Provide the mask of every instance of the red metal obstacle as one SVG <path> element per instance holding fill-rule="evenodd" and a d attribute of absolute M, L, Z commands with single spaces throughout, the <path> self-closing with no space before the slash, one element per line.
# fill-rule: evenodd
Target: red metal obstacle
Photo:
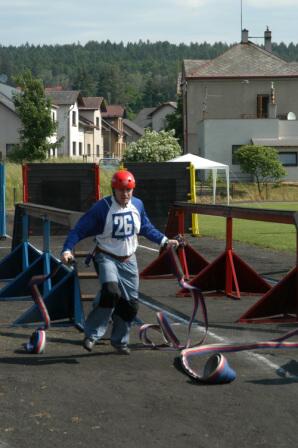
<path fill-rule="evenodd" d="M 197 275 L 190 283 L 193 286 L 197 286 L 203 291 L 224 291 L 226 295 L 233 298 L 240 299 L 240 292 L 253 293 L 262 293 L 270 290 L 270 285 L 262 278 L 246 263 L 237 255 L 234 252 L 232 246 L 232 218 L 227 216 L 226 227 L 226 247 L 224 252 Z M 188 290 L 182 289 L 178 292 L 178 295 L 189 295 Z"/>
<path fill-rule="evenodd" d="M 170 207 L 169 210 L 167 223 L 165 231 L 165 235 L 169 238 L 173 238 L 178 235 L 184 235 L 185 231 L 185 227 L 184 212 L 183 210 L 175 209 L 174 207 Z"/>
<path fill-rule="evenodd" d="M 174 205 L 178 210 L 186 210 L 191 213 L 198 213 L 218 216 L 222 216 L 253 220 L 289 224 L 294 224 L 296 229 L 296 265 L 280 282 L 267 292 L 259 301 L 240 317 L 239 322 L 298 322 L 298 213 L 293 211 L 267 210 L 237 207 L 220 206 L 193 204 L 179 202 L 175 202 Z M 241 291 L 238 270 L 238 266 L 234 264 L 235 259 L 238 259 L 237 264 L 242 264 L 232 251 L 232 224 L 227 218 L 227 240 L 226 251 L 216 260 L 208 266 L 197 276 L 190 283 L 198 284 L 202 289 L 207 290 L 209 284 L 214 287 L 218 286 L 217 279 L 217 275 L 221 275 L 219 267 L 221 263 L 228 275 L 224 276 L 229 287 L 228 278 L 232 275 L 233 280 L 237 278 L 238 288 Z M 247 267 L 245 276 L 250 273 Z M 214 280 L 209 280 L 212 275 Z M 241 268 L 240 275 L 243 273 Z"/>
<path fill-rule="evenodd" d="M 178 259 L 179 258 L 184 275 L 187 280 L 192 276 L 196 275 L 210 263 L 193 248 L 186 242 L 180 246 L 177 250 Z M 169 254 L 169 250 L 162 250 L 158 257 L 151 263 L 140 273 L 140 277 L 144 279 L 169 278 L 174 278 L 172 271 L 172 262 Z M 184 235 L 184 212 L 170 208 L 165 234 L 170 238 L 176 237 L 179 235 Z"/>
<path fill-rule="evenodd" d="M 180 261 L 182 269 L 184 273 L 185 279 L 189 279 L 190 277 L 195 275 L 203 269 L 209 264 L 200 254 L 187 243 L 186 242 L 185 246 L 180 246 L 177 250 L 178 257 Z M 161 252 L 159 256 L 140 273 L 140 277 L 144 279 L 169 278 L 174 278 L 171 259 L 169 253 L 169 248 Z"/>
<path fill-rule="evenodd" d="M 298 270 L 296 266 L 278 283 L 269 291 L 255 304 L 239 318 L 238 323 L 269 323 L 298 322 L 298 302 L 297 298 L 298 294 Z"/>
<path fill-rule="evenodd" d="M 22 170 L 23 188 L 23 202 L 26 203 L 28 202 L 28 195 L 29 197 L 28 190 L 28 165 L 26 164 L 24 165 L 22 165 Z"/>

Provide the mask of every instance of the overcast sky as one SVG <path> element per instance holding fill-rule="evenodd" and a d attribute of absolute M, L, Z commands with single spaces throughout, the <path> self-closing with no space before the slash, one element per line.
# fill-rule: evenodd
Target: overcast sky
<path fill-rule="evenodd" d="M 4 46 L 13 45 L 18 46 L 27 42 L 33 45 L 79 43 L 83 45 L 90 40 L 101 41 L 110 40 L 114 42 L 135 42 L 139 40 L 166 41 L 173 43 L 207 42 L 212 43 L 218 41 L 233 43 L 240 41 L 241 19 L 241 0 L 89 0 L 85 2 L 81 0 L 0 0 L 0 44 Z M 262 36 L 267 25 L 272 32 L 272 42 L 298 43 L 298 0 L 242 0 L 242 25 L 249 30 L 250 36 Z M 250 38 L 257 43 L 264 43 L 259 40 Z"/>

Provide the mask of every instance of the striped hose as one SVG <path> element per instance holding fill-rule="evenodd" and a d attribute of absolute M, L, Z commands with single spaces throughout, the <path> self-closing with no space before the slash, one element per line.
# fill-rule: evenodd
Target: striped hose
<path fill-rule="evenodd" d="M 60 268 L 62 264 L 59 264 L 53 271 L 53 272 L 47 275 L 37 275 L 32 277 L 28 285 L 34 302 L 37 306 L 41 314 L 42 318 L 44 322 L 44 326 L 37 329 L 33 332 L 29 340 L 29 342 L 23 345 L 27 353 L 41 354 L 45 351 L 46 343 L 46 331 L 50 326 L 50 317 L 42 296 L 39 290 L 38 286 L 45 282 L 48 279 L 54 277 Z"/>
<path fill-rule="evenodd" d="M 171 246 L 168 250 L 171 257 L 173 271 L 181 287 L 189 290 L 192 294 L 194 303 L 192 315 L 189 321 L 186 341 L 183 345 L 177 337 L 174 332 L 169 321 L 164 312 L 157 312 L 157 324 L 145 324 L 140 327 L 139 332 L 140 338 L 144 345 L 157 349 L 167 349 L 180 351 L 178 359 L 179 363 L 183 370 L 191 379 L 200 383 L 213 384 L 222 384 L 232 382 L 236 377 L 236 373 L 229 365 L 227 360 L 221 352 L 236 352 L 255 349 L 267 349 L 298 348 L 298 342 L 288 342 L 287 340 L 298 334 L 298 329 L 289 332 L 279 338 L 267 341 L 242 344 L 238 343 L 207 344 L 203 345 L 206 339 L 208 330 L 208 321 L 206 305 L 204 298 L 199 288 L 189 285 L 184 279 L 184 275 L 177 254 Z M 190 333 L 192 325 L 198 310 L 200 304 L 203 314 L 205 331 L 201 340 L 195 343 L 191 343 Z M 191 362 L 194 357 L 209 355 L 213 354 L 207 361 L 201 374 L 198 369 L 191 367 Z M 164 339 L 164 344 L 156 344 L 151 340 L 147 334 L 149 330 L 159 331 Z"/>

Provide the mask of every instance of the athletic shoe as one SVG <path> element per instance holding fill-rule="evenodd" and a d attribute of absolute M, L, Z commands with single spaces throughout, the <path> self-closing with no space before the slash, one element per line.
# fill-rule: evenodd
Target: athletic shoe
<path fill-rule="evenodd" d="M 114 346 L 114 347 L 116 351 L 119 355 L 130 355 L 130 349 L 126 346 Z"/>
<path fill-rule="evenodd" d="M 87 337 L 86 337 L 83 342 L 83 346 L 87 351 L 91 352 L 93 347 L 95 343 L 95 341 Z"/>

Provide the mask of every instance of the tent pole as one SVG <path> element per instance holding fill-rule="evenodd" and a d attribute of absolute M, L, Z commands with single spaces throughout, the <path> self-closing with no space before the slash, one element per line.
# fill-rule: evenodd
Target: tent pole
<path fill-rule="evenodd" d="M 192 204 L 197 202 L 196 187 L 196 171 L 195 167 L 191 162 L 189 167 L 190 173 L 190 196 Z M 199 215 L 197 214 L 192 214 L 192 235 L 194 236 L 198 236 L 200 235 L 199 228 Z"/>
<path fill-rule="evenodd" d="M 213 188 L 213 204 L 217 203 L 216 202 L 216 189 L 217 173 L 217 169 L 212 169 Z"/>

